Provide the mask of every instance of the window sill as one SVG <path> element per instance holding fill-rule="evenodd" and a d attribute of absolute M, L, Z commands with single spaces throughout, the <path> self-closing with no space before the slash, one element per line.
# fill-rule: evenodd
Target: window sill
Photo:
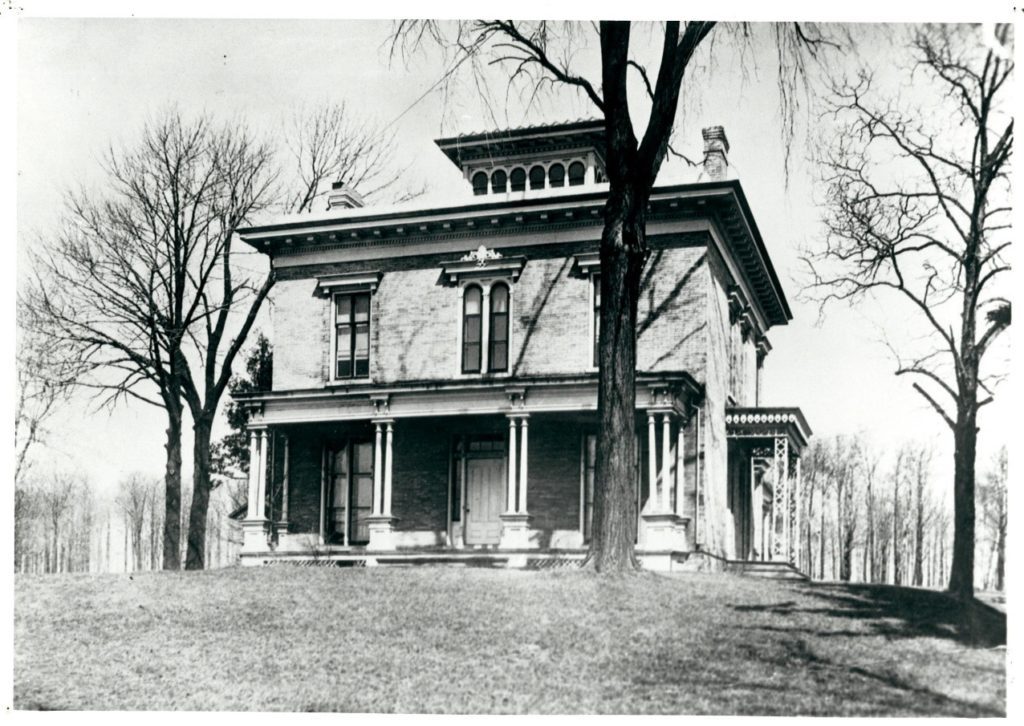
<path fill-rule="evenodd" d="M 334 388 L 341 387 L 360 385 L 372 384 L 374 380 L 370 377 L 360 377 L 362 378 L 340 379 L 332 379 L 327 381 L 326 386 Z"/>

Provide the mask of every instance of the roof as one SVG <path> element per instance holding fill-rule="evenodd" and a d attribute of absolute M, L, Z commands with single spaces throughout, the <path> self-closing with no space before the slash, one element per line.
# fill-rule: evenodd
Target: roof
<path fill-rule="evenodd" d="M 583 119 L 577 121 L 538 125 L 472 133 L 451 137 L 436 139 L 435 143 L 453 163 L 460 167 L 467 163 L 492 158 L 525 155 L 565 150 L 593 149 L 603 161 L 605 146 L 605 121 L 601 119 Z"/>

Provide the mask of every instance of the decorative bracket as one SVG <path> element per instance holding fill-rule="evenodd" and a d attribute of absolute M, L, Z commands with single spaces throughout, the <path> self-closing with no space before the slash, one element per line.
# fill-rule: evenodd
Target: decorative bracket
<path fill-rule="evenodd" d="M 374 407 L 374 416 L 385 416 L 389 415 L 389 394 L 371 394 L 369 396 L 371 403 Z"/>
<path fill-rule="evenodd" d="M 525 407 L 526 389 L 523 387 L 511 387 L 505 389 L 505 393 L 508 398 L 510 405 L 513 409 L 522 409 Z"/>

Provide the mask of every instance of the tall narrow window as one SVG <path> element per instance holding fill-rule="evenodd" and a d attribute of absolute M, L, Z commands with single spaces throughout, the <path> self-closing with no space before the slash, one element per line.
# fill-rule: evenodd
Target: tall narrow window
<path fill-rule="evenodd" d="M 327 514 L 329 542 L 365 545 L 369 540 L 369 518 L 372 513 L 373 475 L 373 444 L 363 441 L 346 441 L 332 451 L 330 458 L 330 490 L 328 499 L 330 510 Z"/>
<path fill-rule="evenodd" d="M 596 462 L 597 435 L 593 434 L 585 434 L 583 441 L 583 472 L 582 483 L 583 487 L 582 498 L 582 532 L 584 542 L 589 542 L 592 536 L 593 522 L 593 514 Z"/>
<path fill-rule="evenodd" d="M 335 379 L 368 377 L 369 373 L 369 353 L 370 293 L 340 294 L 335 297 L 335 336 L 336 356 Z"/>
<path fill-rule="evenodd" d="M 488 370 L 494 372 L 503 372 L 508 370 L 508 326 L 509 304 L 509 290 L 507 286 L 499 283 L 491 287 L 490 300 L 489 345 Z"/>
<path fill-rule="evenodd" d="M 577 161 L 569 165 L 568 172 L 568 176 L 569 186 L 576 186 L 583 185 L 585 180 L 585 167 L 583 163 Z"/>
<path fill-rule="evenodd" d="M 555 188 L 564 186 L 565 180 L 565 167 L 560 163 L 554 163 L 549 169 L 549 186 Z"/>
<path fill-rule="evenodd" d="M 545 185 L 546 171 L 543 166 L 538 166 L 531 167 L 529 174 L 529 182 L 531 190 L 539 189 L 543 189 Z"/>
<path fill-rule="evenodd" d="M 506 192 L 507 178 L 506 172 L 500 169 L 492 173 L 491 180 L 491 184 L 492 192 L 496 194 Z"/>
<path fill-rule="evenodd" d="M 486 195 L 488 184 L 488 177 L 486 173 L 481 171 L 473 175 L 472 182 L 473 191 L 474 195 Z"/>
<path fill-rule="evenodd" d="M 464 300 L 462 342 L 462 373 L 476 373 L 481 371 L 482 333 L 482 292 L 480 287 L 473 285 L 466 288 L 464 292 Z"/>
<path fill-rule="evenodd" d="M 522 168 L 514 168 L 509 176 L 510 188 L 512 192 L 524 191 L 526 187 L 526 180 L 527 176 L 526 171 Z"/>
<path fill-rule="evenodd" d="M 593 294 L 593 327 L 592 331 L 593 345 L 593 366 L 598 368 L 599 362 L 599 343 L 600 321 L 601 297 L 601 279 L 599 273 L 592 276 Z"/>

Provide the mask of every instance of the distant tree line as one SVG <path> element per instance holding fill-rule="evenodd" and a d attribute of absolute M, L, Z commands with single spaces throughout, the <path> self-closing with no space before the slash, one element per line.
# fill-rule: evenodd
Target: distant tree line
<path fill-rule="evenodd" d="M 874 450 L 859 436 L 840 435 L 814 440 L 804 455 L 800 540 L 802 568 L 814 579 L 882 583 L 943 589 L 948 581 L 952 557 L 953 511 L 948 485 L 935 481 L 932 464 L 933 452 L 929 445 L 908 442 L 886 456 L 884 452 Z M 979 514 L 975 580 L 983 590 L 1004 590 L 1005 580 L 1007 453 L 1003 446 L 978 489 Z"/>

